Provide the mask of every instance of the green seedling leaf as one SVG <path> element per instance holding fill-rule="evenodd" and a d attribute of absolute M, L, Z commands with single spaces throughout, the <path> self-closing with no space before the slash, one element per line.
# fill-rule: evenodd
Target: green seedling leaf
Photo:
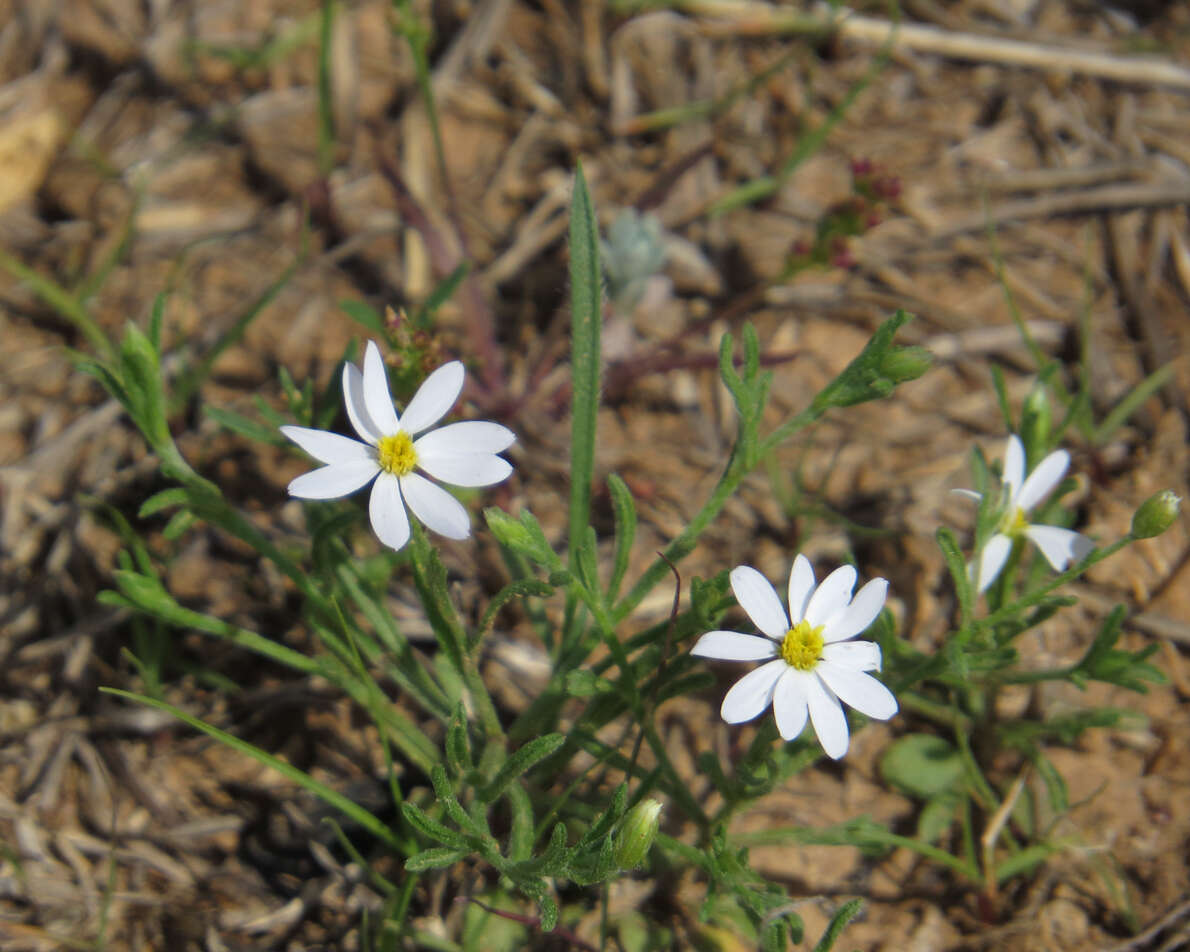
<path fill-rule="evenodd" d="M 477 795 L 482 803 L 490 803 L 494 802 L 512 781 L 528 771 L 533 765 L 554 753 L 565 743 L 566 737 L 560 733 L 552 733 L 531 740 L 512 753 L 493 779 L 479 791 Z"/>
<path fill-rule="evenodd" d="M 900 738 L 892 744 L 881 759 L 880 772 L 886 782 L 915 797 L 928 800 L 947 792 L 962 789 L 965 768 L 958 750 L 947 741 L 935 735 L 909 734 Z"/>

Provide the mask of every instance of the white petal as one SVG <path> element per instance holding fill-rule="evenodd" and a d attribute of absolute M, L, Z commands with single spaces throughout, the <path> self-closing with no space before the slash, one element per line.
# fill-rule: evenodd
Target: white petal
<path fill-rule="evenodd" d="M 374 460 L 366 459 L 325 466 L 295 478 L 288 486 L 288 491 L 291 496 L 307 499 L 331 499 L 349 495 L 367 484 L 381 470 Z"/>
<path fill-rule="evenodd" d="M 819 678 L 815 676 L 805 681 L 810 718 L 819 741 L 826 753 L 833 759 L 840 759 L 847 751 L 849 743 L 849 736 L 846 718 L 839 700 L 827 690 Z"/>
<path fill-rule="evenodd" d="M 1009 488 L 1009 503 L 1015 504 L 1025 477 L 1025 454 L 1023 445 L 1017 435 L 1011 434 L 1008 439 L 1006 448 L 1002 474 L 1002 483 Z"/>
<path fill-rule="evenodd" d="M 458 361 L 452 361 L 437 369 L 427 377 L 406 407 L 401 417 L 401 427 L 413 436 L 439 421 L 455 403 L 462 389 L 465 375 L 463 364 Z"/>
<path fill-rule="evenodd" d="M 507 460 L 493 454 L 432 454 L 428 457 L 418 452 L 418 467 L 436 479 L 455 486 L 468 487 L 490 486 L 503 481 L 512 473 L 512 466 Z"/>
<path fill-rule="evenodd" d="M 788 670 L 789 666 L 783 660 L 778 659 L 756 669 L 743 677 L 729 690 L 722 703 L 721 715 L 727 723 L 736 724 L 751 720 L 761 714 L 770 703 L 774 688 L 783 671 Z"/>
<path fill-rule="evenodd" d="M 374 454 L 366 444 L 350 438 L 326 431 L 290 425 L 279 427 L 283 434 L 320 462 L 330 464 L 367 459 L 374 460 Z"/>
<path fill-rule="evenodd" d="M 858 671 L 881 670 L 881 649 L 877 643 L 866 641 L 848 641 L 824 645 L 822 659 L 833 664 L 845 666 Z"/>
<path fill-rule="evenodd" d="M 1032 509 L 1054 490 L 1061 481 L 1069 465 L 1069 453 L 1064 450 L 1058 450 L 1045 457 L 1024 482 L 1016 502 L 1018 508 L 1028 511 Z"/>
<path fill-rule="evenodd" d="M 1008 558 L 1013 544 L 1005 534 L 995 534 L 988 540 L 979 556 L 977 589 L 979 593 L 984 592 L 992 583 L 1000 572 Z"/>
<path fill-rule="evenodd" d="M 849 565 L 843 565 L 828 575 L 818 587 L 809 600 L 803 618 L 813 626 L 823 625 L 836 614 L 847 607 L 857 578 L 856 568 Z"/>
<path fill-rule="evenodd" d="M 788 600 L 789 616 L 792 624 L 802 620 L 805 615 L 806 606 L 815 588 L 816 584 L 812 565 L 806 557 L 799 553 L 795 558 L 790 574 L 788 586 Z"/>
<path fill-rule="evenodd" d="M 1035 543 L 1053 569 L 1057 571 L 1064 571 L 1072 561 L 1080 560 L 1093 551 L 1094 545 L 1089 539 L 1074 531 L 1059 527 L 1043 525 L 1028 525 L 1024 531 L 1026 536 Z"/>
<path fill-rule="evenodd" d="M 841 641 L 853 637 L 867 629 L 880 614 L 887 596 L 888 582 L 882 578 L 876 578 L 871 580 L 862 587 L 845 609 L 831 620 L 822 634 L 826 643 Z"/>
<path fill-rule="evenodd" d="M 789 667 L 778 680 L 773 693 L 772 704 L 777 725 L 782 738 L 787 741 L 792 741 L 802 733 L 808 718 L 806 681 L 813 676 Z"/>
<path fill-rule="evenodd" d="M 409 508 L 420 521 L 433 531 L 452 539 L 464 539 L 470 536 L 470 523 L 468 513 L 461 503 L 445 490 L 415 473 L 400 477 L 402 494 Z"/>
<path fill-rule="evenodd" d="M 357 367 L 350 363 L 345 363 L 343 373 L 344 405 L 349 419 L 357 434 L 371 445 L 376 445 L 384 434 L 380 431 L 367 412 L 363 386 L 363 376 Z"/>
<path fill-rule="evenodd" d="M 740 605 L 763 633 L 776 640 L 782 640 L 790 627 L 788 619 L 775 590 L 769 581 L 755 569 L 749 566 L 739 566 L 730 573 L 731 586 Z"/>
<path fill-rule="evenodd" d="M 754 661 L 772 658 L 776 653 L 776 644 L 767 638 L 730 631 L 716 630 L 702 635 L 691 651 L 692 655 L 730 661 Z"/>
<path fill-rule="evenodd" d="M 369 341 L 365 351 L 363 374 L 363 396 L 368 416 L 378 431 L 383 435 L 393 435 L 398 431 L 399 424 L 389 388 L 387 372 L 378 347 L 373 341 Z"/>
<path fill-rule="evenodd" d="M 383 544 L 396 550 L 403 548 L 410 536 L 410 527 L 407 513 L 402 498 L 401 490 L 398 478 L 389 473 L 381 473 L 374 486 L 370 497 L 369 510 L 370 519 L 374 532 Z"/>
<path fill-rule="evenodd" d="M 499 453 L 510 447 L 516 440 L 516 435 L 508 428 L 496 423 L 485 421 L 462 421 L 437 428 L 419 437 L 414 444 L 420 456 L 433 453 L 457 454 L 474 453 Z M 409 417 L 406 410 L 406 423 Z"/>
<path fill-rule="evenodd" d="M 886 721 L 898 711 L 898 704 L 890 690 L 882 683 L 868 674 L 824 661 L 818 664 L 814 671 L 840 700 L 870 718 Z"/>
<path fill-rule="evenodd" d="M 953 494 L 961 496 L 977 503 L 981 502 L 983 497 L 982 494 L 972 490 L 957 488 L 949 491 Z"/>

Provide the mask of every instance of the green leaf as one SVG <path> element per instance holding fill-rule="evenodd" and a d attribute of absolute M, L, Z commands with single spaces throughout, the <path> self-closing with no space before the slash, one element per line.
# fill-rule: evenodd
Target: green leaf
<path fill-rule="evenodd" d="M 362 301 L 344 299 L 338 302 L 339 308 L 350 318 L 365 328 L 383 339 L 387 339 L 388 330 L 381 314 L 368 304 Z"/>
<path fill-rule="evenodd" d="M 447 762 L 456 774 L 463 775 L 472 769 L 473 765 L 466 715 L 461 702 L 456 708 L 447 730 L 445 747 Z"/>
<path fill-rule="evenodd" d="M 431 818 L 419 807 L 411 802 L 407 801 L 401 804 L 402 815 L 411 826 L 429 839 L 436 841 L 456 850 L 470 851 L 470 847 L 466 839 L 459 833 L 447 827 L 443 824 Z"/>
<path fill-rule="evenodd" d="M 193 513 L 188 510 L 182 510 L 175 513 L 170 519 L 162 531 L 163 537 L 169 541 L 174 541 L 182 537 L 198 521 Z"/>
<path fill-rule="evenodd" d="M 488 631 L 498 612 L 503 606 L 514 598 L 537 597 L 545 597 L 553 593 L 554 587 L 547 582 L 532 578 L 516 579 L 504 587 L 490 600 L 477 629 L 476 639 Z"/>
<path fill-rule="evenodd" d="M 138 512 L 138 518 L 144 519 L 166 509 L 175 508 L 186 504 L 189 498 L 188 494 L 184 488 L 176 487 L 156 493 L 143 502 Z"/>
<path fill-rule="evenodd" d="M 955 533 L 949 527 L 941 526 L 936 533 L 936 540 L 944 556 L 945 561 L 952 578 L 959 603 L 962 625 L 966 625 L 972 616 L 973 604 L 975 593 L 970 577 L 967 563 L 962 553 Z"/>
<path fill-rule="evenodd" d="M 832 407 L 844 407 L 888 396 L 898 384 L 915 379 L 930 367 L 929 353 L 917 347 L 893 347 L 893 338 L 898 329 L 913 318 L 904 310 L 899 310 L 878 328 L 859 355 L 830 383 L 814 398 L 813 406 L 820 411 Z"/>
<path fill-rule="evenodd" d="M 531 852 L 534 840 L 535 821 L 532 802 L 522 785 L 514 782 L 507 788 L 511 817 L 507 854 L 509 859 L 514 862 L 521 862 L 528 858 Z"/>
<path fill-rule="evenodd" d="M 863 901 L 859 899 L 853 899 L 843 904 L 832 918 L 819 942 L 815 946 L 813 952 L 830 952 L 842 932 L 848 924 L 863 911 Z"/>
<path fill-rule="evenodd" d="M 439 645 L 455 670 L 462 673 L 464 669 L 464 654 L 465 636 L 449 595 L 446 570 L 437 552 L 426 539 L 424 532 L 415 523 L 408 548 L 415 584 L 423 607 Z"/>
<path fill-rule="evenodd" d="M 523 511 L 517 519 L 497 508 L 490 507 L 484 510 L 484 515 L 490 529 L 499 542 L 510 549 L 555 572 L 565 570 L 562 562 L 548 542 L 540 525 L 532 513 L 527 510 Z"/>
<path fill-rule="evenodd" d="M 606 479 L 613 507 L 615 540 L 615 550 L 612 573 L 607 588 L 607 598 L 609 602 L 614 602 L 628 567 L 637 524 L 637 515 L 634 501 L 631 491 L 622 478 L 612 472 Z"/>
<path fill-rule="evenodd" d="M 454 849 L 447 847 L 434 847 L 422 851 L 406 859 L 405 868 L 408 872 L 422 872 L 428 870 L 450 866 L 469 855 L 469 851 L 465 849 Z"/>
<path fill-rule="evenodd" d="M 1064 847 L 1056 844 L 1040 843 L 1027 847 L 995 866 L 995 876 L 998 883 L 1003 883 L 1017 876 L 1026 874 L 1034 869 L 1050 857 L 1062 852 Z"/>
<path fill-rule="evenodd" d="M 570 250 L 572 401 L 569 523 L 570 569 L 576 569 L 576 549 L 584 542 L 589 521 L 599 401 L 601 358 L 602 291 L 597 220 L 580 162 L 576 169 L 572 199 L 569 235 Z"/>
<path fill-rule="evenodd" d="M 588 697 L 601 693 L 611 693 L 615 691 L 615 685 L 606 679 L 599 677 L 587 669 L 577 669 L 566 673 L 565 684 L 567 693 L 574 697 Z"/>
<path fill-rule="evenodd" d="M 597 559 L 597 538 L 594 528 L 588 525 L 584 530 L 583 537 L 574 554 L 574 564 L 577 569 L 577 574 L 580 582 L 593 600 L 598 600 L 600 596 L 600 588 L 596 563 Z"/>
<path fill-rule="evenodd" d="M 935 735 L 919 734 L 908 734 L 895 741 L 885 753 L 880 762 L 880 772 L 886 782 L 918 798 L 930 799 L 948 791 L 961 789 L 965 769 L 959 751 L 946 740 Z"/>
<path fill-rule="evenodd" d="M 476 794 L 483 803 L 492 803 L 512 781 L 526 772 L 534 765 L 556 751 L 565 743 L 566 737 L 560 733 L 552 733 L 530 740 L 510 756 L 491 781 Z"/>
<path fill-rule="evenodd" d="M 548 933 L 553 931 L 557 924 L 559 916 L 559 912 L 557 904 L 553 897 L 547 894 L 540 899 L 541 919 L 541 927 L 542 931 Z"/>
<path fill-rule="evenodd" d="M 932 844 L 951 828 L 955 822 L 957 810 L 963 799 L 961 795 L 951 790 L 940 794 L 927 801 L 918 816 L 917 835 L 922 842 Z"/>
<path fill-rule="evenodd" d="M 254 441 L 276 446 L 287 445 L 284 437 L 274 428 L 232 410 L 220 407 L 204 405 L 203 412 L 217 423 L 231 431 Z"/>
<path fill-rule="evenodd" d="M 434 289 L 418 309 L 413 319 L 415 326 L 426 330 L 432 326 L 433 319 L 440 307 L 452 297 L 467 275 L 469 270 L 468 262 L 463 261 L 452 270 Z"/>
<path fill-rule="evenodd" d="M 258 762 L 275 770 L 288 779 L 296 783 L 339 811 L 387 845 L 401 853 L 405 853 L 406 847 L 386 825 L 371 813 L 347 797 L 286 762 L 240 739 L 165 702 L 117 689 L 104 687 L 102 692 L 130 700 L 167 713 L 234 750 L 244 753 Z"/>

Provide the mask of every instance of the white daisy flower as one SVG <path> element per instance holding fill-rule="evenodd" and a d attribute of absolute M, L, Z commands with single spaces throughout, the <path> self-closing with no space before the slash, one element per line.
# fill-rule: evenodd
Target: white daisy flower
<path fill-rule="evenodd" d="M 456 486 L 479 487 L 500 483 L 512 473 L 512 466 L 497 454 L 514 444 L 515 436 L 508 428 L 492 422 L 466 421 L 430 429 L 451 409 L 462 389 L 465 373 L 462 362 L 449 362 L 429 375 L 399 416 L 393 405 L 385 367 L 376 343 L 367 343 L 362 372 L 350 362 L 343 367 L 344 400 L 348 418 L 362 442 L 330 432 L 290 425 L 280 431 L 325 466 L 295 478 L 288 486 L 289 495 L 305 499 L 333 499 L 351 494 L 374 480 L 369 507 L 370 522 L 381 543 L 399 551 L 411 537 L 407 508 L 428 528 L 451 539 L 465 539 L 471 534 L 468 511 L 448 492 L 415 471 Z"/>
<path fill-rule="evenodd" d="M 841 701 L 873 719 L 886 720 L 898 711 L 897 700 L 884 684 L 864 672 L 881 669 L 881 652 L 877 643 L 847 641 L 867 629 L 880 613 L 889 587 L 885 578 L 872 579 L 852 597 L 857 571 L 848 564 L 836 569 L 817 588 L 810 560 L 799 554 L 794 561 L 788 584 L 788 615 L 771 583 L 755 569 L 743 565 L 731 571 L 730 583 L 738 601 L 765 637 L 723 630 L 703 634 L 691 654 L 720 660 L 747 661 L 773 659 L 743 677 L 726 694 L 720 712 L 727 723 L 740 724 L 758 717 L 771 703 L 780 734 L 786 741 L 799 737 L 809 719 L 825 752 L 834 759 L 842 758 L 849 746 L 849 731 Z"/>
<path fill-rule="evenodd" d="M 1028 523 L 1028 513 L 1049 495 L 1063 479 L 1069 465 L 1069 453 L 1064 450 L 1056 450 L 1045 457 L 1026 478 L 1024 445 L 1016 434 L 1008 437 L 1003 467 L 1002 484 L 1007 491 L 1007 502 L 996 532 L 985 543 L 972 570 L 979 593 L 984 592 L 997 577 L 1008 558 L 1015 540 L 1022 537 L 1032 541 L 1055 571 L 1063 572 L 1072 561 L 1081 560 L 1094 549 L 1094 544 L 1084 536 L 1071 530 L 1054 526 Z M 981 493 L 957 488 L 954 492 L 978 503 L 982 498 Z"/>

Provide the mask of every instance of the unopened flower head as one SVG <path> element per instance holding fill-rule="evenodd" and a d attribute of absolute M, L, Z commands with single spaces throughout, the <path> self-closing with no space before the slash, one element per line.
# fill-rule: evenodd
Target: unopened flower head
<path fill-rule="evenodd" d="M 1048 496 L 1062 480 L 1069 465 L 1069 454 L 1064 450 L 1056 450 L 1045 457 L 1027 477 L 1024 446 L 1018 436 L 1011 434 L 1008 439 L 1003 467 L 1002 483 L 1007 497 L 996 531 L 985 543 L 972 568 L 979 592 L 985 591 L 999 574 L 1011 552 L 1014 541 L 1025 537 L 1035 544 L 1055 571 L 1064 571 L 1072 561 L 1082 559 L 1094 549 L 1094 544 L 1084 536 L 1071 530 L 1054 526 L 1033 524 L 1028 521 L 1028 513 Z M 954 492 L 978 502 L 982 499 L 981 493 L 958 488 Z"/>
<path fill-rule="evenodd" d="M 755 719 L 771 704 L 778 728 L 785 741 L 797 738 L 809 719 L 826 754 L 837 760 L 849 749 L 849 732 L 842 702 L 874 719 L 886 720 L 898 711 L 897 701 L 886 686 L 865 672 L 881 670 L 881 651 L 874 642 L 848 640 L 865 631 L 879 615 L 887 595 L 887 580 L 874 578 L 852 596 L 857 577 L 855 568 L 842 565 L 817 585 L 810 561 L 800 553 L 794 561 L 788 584 L 788 612 L 770 582 L 748 565 L 735 568 L 729 576 L 735 597 L 764 636 L 721 630 L 703 634 L 691 652 L 702 657 L 736 661 L 768 661 L 737 682 L 725 696 L 720 713 L 732 725 Z"/>
<path fill-rule="evenodd" d="M 498 454 L 515 443 L 515 436 L 508 428 L 492 422 L 466 421 L 433 428 L 458 400 L 466 372 L 458 360 L 445 364 L 429 375 L 399 416 L 392 402 L 385 367 L 376 343 L 367 343 L 362 371 L 350 362 L 344 366 L 343 385 L 346 413 L 360 441 L 321 430 L 295 426 L 281 426 L 281 432 L 325 466 L 294 479 L 287 488 L 291 496 L 307 499 L 330 499 L 346 496 L 373 482 L 369 506 L 370 522 L 381 543 L 400 550 L 411 536 L 407 508 L 427 527 L 448 538 L 463 539 L 470 535 L 470 520 L 465 508 L 448 492 L 421 474 L 460 487 L 480 487 L 500 483 L 512 473 L 512 466 Z"/>

